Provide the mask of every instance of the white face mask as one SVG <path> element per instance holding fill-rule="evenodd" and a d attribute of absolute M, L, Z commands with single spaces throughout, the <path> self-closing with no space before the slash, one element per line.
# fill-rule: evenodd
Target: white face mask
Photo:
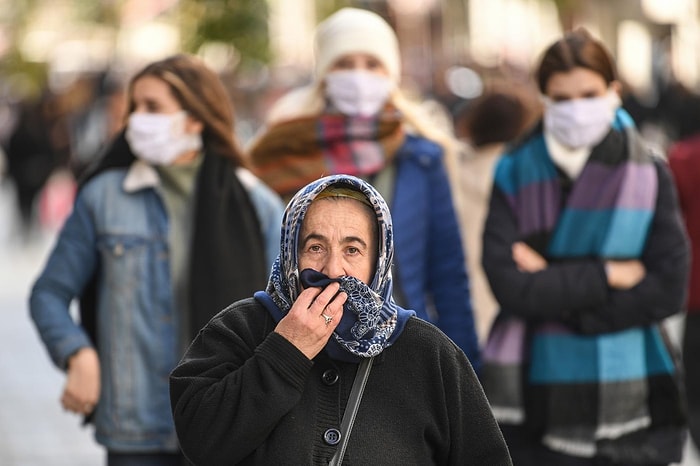
<path fill-rule="evenodd" d="M 141 159 L 152 164 L 161 165 L 169 165 L 184 153 L 202 148 L 201 134 L 190 134 L 185 132 L 185 124 L 187 116 L 185 110 L 172 114 L 132 113 L 129 117 L 125 136 L 133 153 Z"/>
<path fill-rule="evenodd" d="M 615 116 L 615 112 L 620 105 L 620 100 L 616 92 L 610 91 L 606 95 L 598 97 L 575 99 L 559 102 L 554 102 L 545 98 L 544 125 L 545 131 L 549 132 L 555 139 L 565 146 L 573 149 L 594 146 L 602 140 L 610 129 Z"/>
<path fill-rule="evenodd" d="M 378 114 L 388 100 L 394 85 L 388 77 L 371 72 L 356 70 L 345 70 L 330 72 L 325 79 L 325 93 L 335 108 L 347 116 L 370 116 Z"/>

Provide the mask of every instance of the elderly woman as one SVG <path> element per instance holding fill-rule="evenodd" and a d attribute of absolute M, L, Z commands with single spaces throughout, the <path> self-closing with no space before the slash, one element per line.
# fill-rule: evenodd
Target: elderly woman
<path fill-rule="evenodd" d="M 511 465 L 509 453 L 479 383 L 464 353 L 435 326 L 415 317 L 415 313 L 397 306 L 392 297 L 393 235 L 391 217 L 384 199 L 366 182 L 348 175 L 333 175 L 313 182 L 295 194 L 284 214 L 280 254 L 275 263 L 265 292 L 235 303 L 219 314 L 202 330 L 171 377 L 171 399 L 178 437 L 186 456 L 196 464 L 330 464 L 339 464 L 343 456 L 353 464 L 398 464 Z M 351 433 L 352 400 L 361 398 Z M 366 384 L 358 397 L 354 380 Z"/>

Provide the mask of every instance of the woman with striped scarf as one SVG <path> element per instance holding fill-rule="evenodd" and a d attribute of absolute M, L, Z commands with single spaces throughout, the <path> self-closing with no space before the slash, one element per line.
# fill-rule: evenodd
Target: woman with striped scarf
<path fill-rule="evenodd" d="M 536 76 L 545 102 L 544 121 L 501 159 L 498 165 L 484 235 L 483 265 L 501 309 L 484 351 L 482 382 L 494 412 L 502 428 L 516 465 L 660 465 L 680 461 L 685 435 L 685 420 L 676 362 L 659 323 L 682 308 L 688 269 L 688 247 L 671 178 L 664 161 L 647 150 L 628 114 L 620 107 L 619 88 L 613 61 L 603 45 L 581 29 L 567 34 L 545 51 Z"/>

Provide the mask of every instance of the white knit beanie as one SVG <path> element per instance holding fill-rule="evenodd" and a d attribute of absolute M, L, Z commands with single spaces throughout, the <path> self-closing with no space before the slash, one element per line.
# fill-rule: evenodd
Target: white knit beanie
<path fill-rule="evenodd" d="M 335 61 L 344 55 L 354 53 L 364 53 L 372 55 L 379 59 L 386 68 L 390 77 L 396 84 L 400 80 L 400 58 L 397 38 L 391 26 L 380 16 L 370 11 L 356 8 L 342 8 L 317 25 L 315 36 L 316 65 L 315 70 L 317 80 L 321 81 Z"/>

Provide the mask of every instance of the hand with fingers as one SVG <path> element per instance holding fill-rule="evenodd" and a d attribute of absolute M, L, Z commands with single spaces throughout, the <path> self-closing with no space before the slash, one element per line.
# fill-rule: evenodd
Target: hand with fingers
<path fill-rule="evenodd" d="M 639 260 L 609 260 L 605 262 L 605 267 L 608 284 L 611 288 L 622 290 L 631 289 L 642 281 L 646 275 L 646 269 L 643 263 Z"/>
<path fill-rule="evenodd" d="M 344 303 L 347 299 L 347 294 L 339 291 L 340 284 L 332 283 L 323 289 L 314 287 L 304 289 L 300 294 L 288 313 L 278 324 L 275 331 L 284 337 L 305 354 L 307 358 L 312 359 L 323 349 L 342 317 Z"/>
<path fill-rule="evenodd" d="M 100 392 L 100 365 L 98 356 L 95 349 L 86 347 L 81 349 L 69 358 L 66 384 L 61 398 L 61 402 L 64 409 L 79 414 L 88 415 L 92 413 L 98 401 Z"/>
<path fill-rule="evenodd" d="M 545 258 L 524 242 L 515 242 L 512 247 L 512 257 L 517 266 L 520 271 L 525 272 L 533 273 L 541 271 L 547 268 L 548 264 Z"/>

